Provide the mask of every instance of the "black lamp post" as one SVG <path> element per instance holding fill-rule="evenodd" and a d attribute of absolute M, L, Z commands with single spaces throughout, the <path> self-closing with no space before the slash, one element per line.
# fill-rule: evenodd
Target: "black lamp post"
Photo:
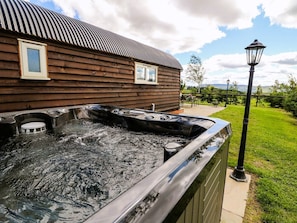
<path fill-rule="evenodd" d="M 248 88 L 246 98 L 245 110 L 244 115 L 242 133 L 241 140 L 240 149 L 238 157 L 238 163 L 230 177 L 237 181 L 244 182 L 247 180 L 246 177 L 244 170 L 244 158 L 246 142 L 247 131 L 249 118 L 250 104 L 251 95 L 254 71 L 254 66 L 256 66 L 260 61 L 263 51 L 266 46 L 265 46 L 257 40 L 253 40 L 255 41 L 245 48 L 246 52 L 247 62 L 248 65 L 250 65 L 250 70 Z"/>
<path fill-rule="evenodd" d="M 225 107 L 227 107 L 228 101 L 228 93 L 230 80 L 228 78 L 227 82 L 227 86 L 226 97 Z"/>

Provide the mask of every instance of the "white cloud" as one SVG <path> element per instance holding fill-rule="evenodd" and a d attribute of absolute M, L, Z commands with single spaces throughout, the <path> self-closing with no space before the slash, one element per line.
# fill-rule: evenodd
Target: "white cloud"
<path fill-rule="evenodd" d="M 256 0 L 249 1 L 235 0 L 222 0 L 218 1 L 204 0 L 200 0 L 198 3 L 197 0 L 190 0 L 186 1 L 182 0 L 175 0 L 174 3 L 181 9 L 188 13 L 194 17 L 199 18 L 203 17 L 215 22 L 216 25 L 221 26 L 225 26 L 229 28 L 236 28 L 240 29 L 244 28 L 248 28 L 252 26 L 252 19 L 261 13 L 260 12 L 257 7 L 260 2 Z"/>
<path fill-rule="evenodd" d="M 116 33 L 171 53 L 172 54 L 190 51 L 198 51 L 206 44 L 227 36 L 219 27 L 226 27 L 229 29 L 244 29 L 253 27 L 253 19 L 257 17 L 261 12 L 261 7 L 267 17 L 269 17 L 271 24 L 279 24 L 284 27 L 292 27 L 297 28 L 297 1 L 293 0 L 280 1 L 276 0 L 252 0 L 248 1 L 236 0 L 222 0 L 218 1 L 212 0 L 176 0 L 144 0 L 131 3 L 131 0 L 84 0 L 83 2 L 80 0 L 40 0 L 43 1 L 53 1 L 55 5 L 61 8 L 63 13 L 71 17 L 77 17 L 84 21 Z"/>
<path fill-rule="evenodd" d="M 130 0 L 95 0 L 84 0 L 83 3 L 79 0 L 53 0 L 54 4 L 62 9 L 63 13 L 71 17 L 78 17 L 82 20 L 108 30 L 135 40 L 174 54 L 189 51 L 199 51 L 205 44 L 210 43 L 227 35 L 219 29 L 223 26 L 230 29 L 235 28 L 241 29 L 251 27 L 253 19 L 260 13 L 257 7 L 259 3 L 257 0 L 247 2 L 240 0 L 224 0 L 218 1 L 200 0 L 198 4 L 196 0 L 181 1 L 183 0 L 154 0 L 138 1 L 132 5 Z"/>
<path fill-rule="evenodd" d="M 251 28 L 253 25 L 253 21 L 262 11 L 270 20 L 271 24 L 275 24 L 289 28 L 297 28 L 297 0 L 291 0 L 282 1 L 276 0 L 252 0 L 248 1 L 238 0 L 222 0 L 218 1 L 214 0 L 144 0 L 131 3 L 131 0 L 83 0 L 41 0 L 42 1 L 51 1 L 67 15 L 71 17 L 77 17 L 81 20 L 151 46 L 173 54 L 189 52 L 200 52 L 202 47 L 226 36 L 221 28 L 233 29 L 237 30 Z M 249 67 L 246 63 L 244 54 L 236 54 L 234 55 L 216 55 L 204 61 L 203 64 L 206 69 L 206 83 L 225 83 L 228 78 L 233 82 L 236 81 L 240 84 L 247 84 L 247 80 L 249 75 Z M 273 84 L 275 80 L 286 81 L 288 74 L 296 74 L 297 70 L 296 63 L 297 63 L 296 52 L 275 55 L 273 56 L 263 56 L 262 63 L 256 66 L 254 81 L 254 85 L 261 84 L 269 85 Z"/>
<path fill-rule="evenodd" d="M 277 1 L 279 0 L 263 0 L 262 7 L 265 12 L 265 16 L 269 17 L 271 24 L 275 24 L 280 25 L 283 27 L 290 28 L 297 28 L 297 18 L 296 13 L 297 15 L 297 1 L 295 0 Z"/>
<path fill-rule="evenodd" d="M 248 85 L 249 70 L 250 68 L 248 64 L 247 66 L 245 54 L 232 54 L 230 55 L 216 55 L 211 57 L 203 62 L 203 66 L 205 67 L 206 71 L 205 75 L 206 79 L 204 83 L 212 84 L 219 83 L 225 83 L 228 78 L 232 83 L 235 81 L 239 84 Z M 291 74 L 297 78 L 297 52 L 291 52 L 289 53 L 283 53 L 275 55 L 269 56 L 264 54 L 259 65 L 255 66 L 255 69 L 253 85 L 256 86 L 260 84 L 263 86 L 270 86 L 274 84 L 275 80 L 285 83 L 287 83 L 288 75 Z"/>

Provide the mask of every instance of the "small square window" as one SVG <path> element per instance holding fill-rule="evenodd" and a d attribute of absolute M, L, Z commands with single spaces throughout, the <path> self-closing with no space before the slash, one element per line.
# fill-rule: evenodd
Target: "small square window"
<path fill-rule="evenodd" d="M 31 41 L 20 39 L 19 40 L 20 59 L 21 71 L 21 78 L 24 79 L 45 80 L 50 80 L 50 78 L 48 78 L 47 63 L 46 48 L 46 44 L 39 43 Z"/>
<path fill-rule="evenodd" d="M 145 64 L 139 63 L 135 63 L 135 83 L 138 84 L 157 84 L 157 79 L 158 67 L 156 66 Z"/>
<path fill-rule="evenodd" d="M 40 51 L 39 49 L 35 49 L 27 48 L 28 65 L 28 68 L 29 72 L 41 72 L 40 63 Z"/>

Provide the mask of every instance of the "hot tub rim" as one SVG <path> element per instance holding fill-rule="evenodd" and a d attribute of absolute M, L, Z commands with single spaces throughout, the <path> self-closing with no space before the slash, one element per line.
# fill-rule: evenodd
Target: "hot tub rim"
<path fill-rule="evenodd" d="M 160 167 L 155 170 L 143 179 L 130 188 L 108 204 L 85 220 L 85 223 L 93 223 L 98 222 L 98 218 L 102 222 L 122 222 L 128 214 L 133 212 L 137 207 L 148 195 L 158 193 L 156 189 L 167 179 L 170 174 L 179 169 L 179 167 L 181 171 L 184 168 L 180 168 L 187 159 L 193 154 L 207 142 L 215 137 L 222 129 L 226 129 L 227 133 L 227 137 L 224 142 L 230 139 L 232 131 L 231 133 L 230 123 L 226 121 L 216 118 L 211 118 L 211 120 L 215 120 L 216 124 L 193 140 L 190 144 L 185 147 Z M 196 176 L 198 176 L 202 170 L 220 148 L 219 146 L 217 149 L 212 151 L 206 152 L 205 156 L 199 161 L 202 165 L 202 166 L 198 172 L 196 172 Z M 162 219 L 159 220 L 162 222 Z"/>

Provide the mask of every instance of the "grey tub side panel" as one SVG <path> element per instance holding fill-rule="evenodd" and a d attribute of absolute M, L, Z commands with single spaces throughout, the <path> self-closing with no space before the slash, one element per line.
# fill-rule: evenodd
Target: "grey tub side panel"
<path fill-rule="evenodd" d="M 215 156 L 214 160 L 207 165 L 205 172 L 202 176 L 206 174 L 205 179 L 196 179 L 196 187 L 195 183 L 190 190 L 189 195 L 184 197 L 184 202 L 176 206 L 177 209 L 183 210 L 180 216 L 176 222 L 181 223 L 187 223 L 191 222 L 195 223 L 220 222 L 225 183 L 226 175 L 227 164 L 226 160 L 228 160 L 228 147 L 229 141 L 227 141 L 220 149 Z M 169 217 L 165 222 L 173 222 Z M 187 201 L 187 206 L 184 205 Z M 191 198 L 189 201 L 189 197 Z"/>

